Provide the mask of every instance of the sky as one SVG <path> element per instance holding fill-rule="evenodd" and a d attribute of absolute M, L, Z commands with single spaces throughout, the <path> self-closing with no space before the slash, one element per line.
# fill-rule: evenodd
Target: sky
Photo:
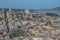
<path fill-rule="evenodd" d="M 50 8 L 59 7 L 60 5 L 60 0 L 0 0 L 0 8 L 15 8 L 22 9 L 23 7 L 23 9 L 27 8 L 28 9 L 42 9 L 47 8 L 45 9 Z"/>

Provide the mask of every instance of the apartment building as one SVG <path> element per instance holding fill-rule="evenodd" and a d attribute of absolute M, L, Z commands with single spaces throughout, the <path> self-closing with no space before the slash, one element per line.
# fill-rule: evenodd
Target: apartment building
<path fill-rule="evenodd" d="M 6 31 L 6 26 L 5 22 L 6 24 L 5 20 L 4 9 L 0 11 L 0 32 L 2 32 Z"/>

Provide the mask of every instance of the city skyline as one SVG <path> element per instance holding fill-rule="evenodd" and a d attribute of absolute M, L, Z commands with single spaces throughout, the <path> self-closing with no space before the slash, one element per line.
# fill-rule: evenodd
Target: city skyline
<path fill-rule="evenodd" d="M 12 8 L 23 9 L 27 8 L 28 9 L 42 9 L 47 8 L 45 9 L 50 8 L 60 7 L 59 3 L 60 5 L 60 0 L 0 0 L 0 8 Z"/>

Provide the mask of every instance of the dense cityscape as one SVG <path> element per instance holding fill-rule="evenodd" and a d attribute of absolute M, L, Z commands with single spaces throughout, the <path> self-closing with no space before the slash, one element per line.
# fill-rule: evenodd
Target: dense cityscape
<path fill-rule="evenodd" d="M 40 12 L 31 12 L 27 9 L 25 9 L 21 11 L 15 11 L 11 9 L 7 10 L 7 11 L 3 9 L 1 9 L 0 12 L 0 40 L 60 40 L 60 15 L 51 13 L 44 12 L 38 13 Z"/>

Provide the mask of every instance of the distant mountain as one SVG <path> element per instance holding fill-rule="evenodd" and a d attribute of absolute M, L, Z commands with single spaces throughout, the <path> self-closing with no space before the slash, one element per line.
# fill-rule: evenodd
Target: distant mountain
<path fill-rule="evenodd" d="M 60 7 L 55 7 L 57 8 L 52 8 L 55 10 L 60 10 Z"/>
<path fill-rule="evenodd" d="M 33 12 L 38 13 L 44 12 L 51 13 L 60 14 L 60 7 L 55 7 L 57 8 L 45 9 L 35 9 L 37 10 L 32 9 L 28 9 L 31 13 L 35 13 Z M 20 11 L 24 11 L 24 9 L 10 9 L 15 12 Z M 4 8 L 4 12 L 6 13 L 9 9 L 10 8 Z M 1 11 L 3 8 L 0 8 Z"/>

